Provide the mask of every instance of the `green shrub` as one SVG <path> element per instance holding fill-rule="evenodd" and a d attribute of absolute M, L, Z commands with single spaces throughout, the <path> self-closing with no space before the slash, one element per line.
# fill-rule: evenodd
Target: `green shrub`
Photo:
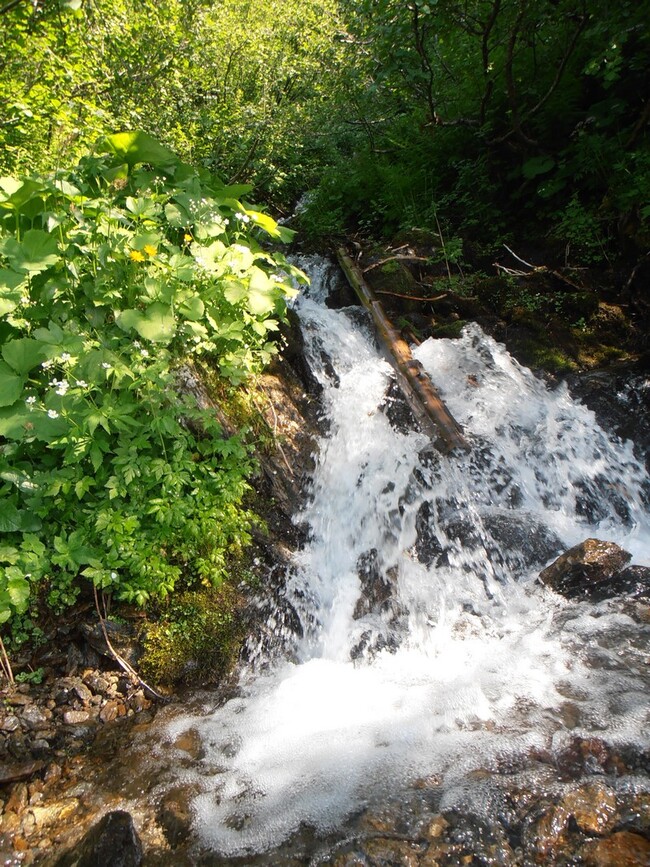
<path fill-rule="evenodd" d="M 223 578 L 227 556 L 248 542 L 251 516 L 240 506 L 252 465 L 250 450 L 239 436 L 226 437 L 212 413 L 199 409 L 194 399 L 178 393 L 174 367 L 190 355 L 216 364 L 221 376 L 236 384 L 263 367 L 275 351 L 273 337 L 293 289 L 289 276 L 301 276 L 279 253 L 271 255 L 258 246 L 259 236 L 285 242 L 293 234 L 243 199 L 250 187 L 226 187 L 215 178 L 181 163 L 174 154 L 143 133 L 122 133 L 106 138 L 99 154 L 85 157 L 74 171 L 47 176 L 0 179 L 0 521 L 0 623 L 24 612 L 37 593 L 57 612 L 74 603 L 86 581 L 119 599 L 140 604 L 171 592 L 180 581 L 218 584 Z"/>

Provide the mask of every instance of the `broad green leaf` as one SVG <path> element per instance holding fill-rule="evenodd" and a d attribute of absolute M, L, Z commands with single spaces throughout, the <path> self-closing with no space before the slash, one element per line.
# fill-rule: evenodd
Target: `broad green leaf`
<path fill-rule="evenodd" d="M 253 265 L 255 258 L 249 247 L 241 244 L 233 244 L 228 248 L 224 259 L 234 271 L 248 271 Z"/>
<path fill-rule="evenodd" d="M 155 302 L 148 306 L 145 312 L 132 309 L 123 310 L 116 319 L 119 327 L 126 331 L 134 329 L 144 338 L 153 342 L 168 342 L 173 338 L 175 331 L 175 322 L 171 307 L 160 302 Z"/>
<path fill-rule="evenodd" d="M 191 282 L 195 280 L 197 276 L 195 263 L 193 259 L 180 253 L 176 253 L 169 259 L 169 265 L 175 278 L 183 282 Z"/>
<path fill-rule="evenodd" d="M 164 168 L 176 165 L 179 161 L 175 153 L 162 145 L 151 136 L 143 131 L 128 131 L 114 134 L 106 137 L 104 144 L 104 149 L 115 154 L 120 159 L 128 164 L 131 168 L 140 163 L 146 163 L 156 167 Z"/>
<path fill-rule="evenodd" d="M 0 407 L 6 407 L 11 406 L 17 402 L 22 394 L 25 378 L 17 374 L 4 362 L 0 362 Z"/>
<path fill-rule="evenodd" d="M 33 433 L 33 418 L 36 417 L 36 411 L 30 412 L 22 400 L 10 406 L 7 406 L 0 409 L 0 435 L 10 440 L 21 440 L 26 433 Z"/>
<path fill-rule="evenodd" d="M 530 179 L 546 173 L 552 169 L 555 165 L 555 160 L 549 156 L 544 155 L 542 156 L 533 157 L 525 161 L 522 167 L 522 173 L 525 178 Z"/>
<path fill-rule="evenodd" d="M 227 250 L 231 250 L 233 248 L 228 248 L 220 241 L 216 240 L 211 244 L 207 246 L 203 246 L 196 243 L 192 243 L 191 248 L 192 253 L 198 264 L 208 271 L 213 272 L 223 271 L 223 262 Z"/>
<path fill-rule="evenodd" d="M 279 238 L 278 223 L 268 215 L 254 210 L 247 210 L 244 212 L 250 217 L 251 221 L 266 232 L 272 237 Z"/>
<path fill-rule="evenodd" d="M 23 181 L 13 177 L 5 176 L 0 178 L 0 188 L 7 197 L 12 196 L 23 185 Z"/>
<path fill-rule="evenodd" d="M 26 282 L 26 278 L 24 274 L 20 274 L 14 271 L 7 269 L 0 269 L 0 291 L 4 294 L 7 290 L 11 292 L 19 288 Z"/>
<path fill-rule="evenodd" d="M 3 251 L 13 269 L 30 273 L 38 273 L 46 270 L 59 261 L 58 246 L 56 238 L 43 230 L 35 229 L 29 229 L 25 234 L 22 242 L 18 242 L 15 238 L 11 237 L 5 242 Z"/>
<path fill-rule="evenodd" d="M 14 607 L 17 613 L 23 613 L 26 609 L 30 593 L 30 585 L 20 569 L 16 566 L 10 566 L 5 569 L 5 574 L 7 582 L 6 590 L 9 596 L 11 603 Z"/>
<path fill-rule="evenodd" d="M 264 315 L 274 310 L 276 302 L 276 290 L 274 284 L 262 270 L 254 267 L 249 286 L 249 291 L 247 305 L 248 310 L 254 315 Z"/>
<path fill-rule="evenodd" d="M 16 532 L 22 529 L 21 515 L 14 501 L 8 499 L 4 499 L 0 501 L 0 532 Z"/>
<path fill-rule="evenodd" d="M 66 352 L 73 356 L 77 356 L 82 353 L 84 346 L 84 340 L 80 335 L 65 331 L 57 324 L 50 321 L 47 328 L 42 328 L 36 329 L 33 333 L 35 338 L 43 344 L 44 357 L 51 358 L 55 358 Z"/>
<path fill-rule="evenodd" d="M 246 299 L 248 295 L 248 287 L 245 283 L 233 280 L 230 280 L 226 285 L 224 289 L 224 296 L 229 303 L 235 305 Z"/>
<path fill-rule="evenodd" d="M 190 226 L 192 222 L 186 210 L 178 204 L 168 203 L 164 209 L 165 215 L 168 222 L 173 228 L 181 228 Z"/>
<path fill-rule="evenodd" d="M 149 198 L 136 198 L 129 196 L 126 200 L 126 208 L 136 216 L 142 219 L 152 219 L 162 212 L 162 206 L 158 203 Z"/>
<path fill-rule="evenodd" d="M 203 317 L 205 310 L 204 302 L 198 294 L 194 294 L 182 301 L 178 308 L 180 313 L 185 319 L 194 321 L 199 320 Z"/>
<path fill-rule="evenodd" d="M 7 364 L 18 374 L 25 374 L 44 361 L 47 356 L 44 345 L 41 341 L 29 338 L 21 338 L 8 341 L 2 348 L 2 356 Z"/>

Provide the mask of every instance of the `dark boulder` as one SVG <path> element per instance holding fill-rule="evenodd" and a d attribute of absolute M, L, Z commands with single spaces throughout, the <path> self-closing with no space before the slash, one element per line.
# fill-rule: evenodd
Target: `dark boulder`
<path fill-rule="evenodd" d="M 69 851 L 56 861 L 53 867 L 115 867 L 140 867 L 143 856 L 142 846 L 130 814 L 125 811 L 114 811 L 107 814 L 90 829 L 75 848 Z"/>
<path fill-rule="evenodd" d="M 599 601 L 622 593 L 620 577 L 631 558 L 631 554 L 614 543 L 590 538 L 567 551 L 539 574 L 540 581 L 562 595 L 572 599 L 587 599 Z"/>

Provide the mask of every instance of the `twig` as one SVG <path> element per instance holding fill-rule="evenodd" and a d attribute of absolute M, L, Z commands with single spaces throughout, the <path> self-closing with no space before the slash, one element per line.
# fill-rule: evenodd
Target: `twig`
<path fill-rule="evenodd" d="M 11 665 L 7 652 L 1 637 L 0 638 L 0 664 L 3 671 L 10 683 L 15 683 L 15 681 Z"/>
<path fill-rule="evenodd" d="M 169 702 L 169 698 L 160 694 L 145 682 L 137 673 L 127 660 L 118 653 L 113 646 L 109 638 L 105 623 L 105 619 L 100 610 L 97 588 L 93 584 L 93 589 L 96 609 L 99 619 L 104 639 L 108 648 L 118 664 L 146 690 L 152 695 L 165 703 Z"/>
<path fill-rule="evenodd" d="M 539 268 L 544 269 L 544 266 L 535 266 L 519 257 L 514 251 L 505 244 L 503 244 L 504 248 L 518 261 L 530 268 L 534 270 L 538 270 Z"/>
<path fill-rule="evenodd" d="M 389 256 L 376 262 L 372 263 L 363 269 L 362 273 L 366 273 L 374 269 L 392 261 L 418 261 L 425 262 L 429 261 L 427 257 L 419 256 L 415 254 L 397 254 L 395 255 Z"/>
<path fill-rule="evenodd" d="M 446 298 L 448 294 L 447 292 L 437 295 L 438 296 L 426 297 L 416 296 L 407 294 L 392 292 L 385 290 L 375 290 L 375 294 L 380 295 L 387 295 L 393 297 L 403 298 L 409 300 L 424 302 L 435 302 Z"/>

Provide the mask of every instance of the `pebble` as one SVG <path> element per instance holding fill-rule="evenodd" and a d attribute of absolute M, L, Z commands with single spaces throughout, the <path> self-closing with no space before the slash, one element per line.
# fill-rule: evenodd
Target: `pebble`
<path fill-rule="evenodd" d="M 67 725 L 76 725 L 87 722 L 90 718 L 90 714 L 86 711 L 71 710 L 64 712 L 63 717 L 64 723 Z"/>

